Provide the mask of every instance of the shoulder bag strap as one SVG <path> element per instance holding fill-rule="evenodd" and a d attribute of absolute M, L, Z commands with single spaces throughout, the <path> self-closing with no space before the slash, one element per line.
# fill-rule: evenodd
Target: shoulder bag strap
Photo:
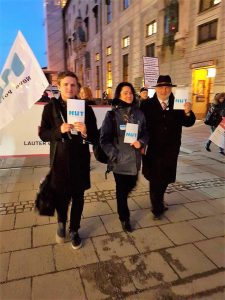
<path fill-rule="evenodd" d="M 64 123 L 65 123 L 65 119 L 63 115 L 59 106 L 55 101 L 57 101 L 57 99 L 54 99 L 53 102 L 53 111 L 54 117 L 61 117 L 61 118 L 63 122 Z M 67 132 L 68 138 L 71 139 L 72 139 L 71 133 L 69 132 Z"/>
<path fill-rule="evenodd" d="M 116 137 L 116 141 L 118 145 L 119 143 L 118 136 L 117 125 L 115 113 L 115 110 L 113 110 L 109 111 L 110 114 L 112 119 L 113 125 L 113 136 Z"/>

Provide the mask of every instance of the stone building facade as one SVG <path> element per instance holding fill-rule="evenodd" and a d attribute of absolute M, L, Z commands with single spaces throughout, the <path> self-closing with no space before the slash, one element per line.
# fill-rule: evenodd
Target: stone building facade
<path fill-rule="evenodd" d="M 70 0 L 64 1 L 64 7 L 57 6 L 53 9 L 54 5 L 62 1 L 48 0 L 46 4 L 46 22 L 47 28 L 52 28 L 54 32 L 47 30 L 48 50 L 48 67 L 55 70 L 68 69 L 76 72 L 82 84 L 90 86 L 95 97 L 100 97 L 105 90 L 112 98 L 116 85 L 120 82 L 126 80 L 132 83 L 137 91 L 144 85 L 143 56 L 158 57 L 160 74 L 170 74 L 172 81 L 180 87 L 184 86 L 189 88 L 189 96 L 193 104 L 193 109 L 199 118 L 204 117 L 209 104 L 216 93 L 225 91 L 225 1 L 221 0 L 93 0 Z M 57 16 L 50 15 L 51 9 L 58 11 Z M 64 30 L 58 30 L 60 26 Z"/>

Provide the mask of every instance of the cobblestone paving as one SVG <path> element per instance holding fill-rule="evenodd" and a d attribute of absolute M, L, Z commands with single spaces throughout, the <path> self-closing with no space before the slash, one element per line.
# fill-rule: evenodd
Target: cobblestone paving
<path fill-rule="evenodd" d="M 174 183 L 169 185 L 167 189 L 166 193 L 170 193 L 180 191 L 190 190 L 197 189 L 213 187 L 218 187 L 225 186 L 225 180 L 221 178 L 213 178 L 209 179 L 194 181 L 189 181 L 185 183 L 179 182 Z M 34 203 L 33 199 L 28 201 L 19 201 L 7 203 L 0 203 L 0 215 L 4 215 L 24 212 L 34 210 Z M 87 192 L 85 198 L 85 202 L 105 201 L 115 199 L 115 190 L 102 190 L 104 191 Z M 143 189 L 134 190 L 131 195 L 139 196 L 144 195 L 148 196 L 149 192 L 147 188 Z"/>

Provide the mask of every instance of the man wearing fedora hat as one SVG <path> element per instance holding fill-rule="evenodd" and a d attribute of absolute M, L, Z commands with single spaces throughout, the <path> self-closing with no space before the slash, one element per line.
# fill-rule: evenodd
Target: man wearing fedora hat
<path fill-rule="evenodd" d="M 164 205 L 164 194 L 169 183 L 175 182 L 176 176 L 177 161 L 179 153 L 181 142 L 182 126 L 189 127 L 195 123 L 195 116 L 191 109 L 191 102 L 185 102 L 183 110 L 174 110 L 174 96 L 172 92 L 172 87 L 176 87 L 172 83 L 171 79 L 169 75 L 160 75 L 155 86 L 155 93 L 150 100 L 145 102 L 141 108 L 145 114 L 149 139 L 148 147 L 145 155 L 143 155 L 143 163 L 142 172 L 144 176 L 150 183 L 150 198 L 152 207 L 153 219 L 160 219 L 164 212 L 169 208 Z"/>

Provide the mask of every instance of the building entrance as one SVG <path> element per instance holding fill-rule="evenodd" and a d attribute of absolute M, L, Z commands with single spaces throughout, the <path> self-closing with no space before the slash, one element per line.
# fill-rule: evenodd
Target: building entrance
<path fill-rule="evenodd" d="M 201 69 L 194 69 L 192 72 L 192 109 L 198 119 L 203 119 L 205 116 L 208 109 L 210 90 L 210 79 L 208 76 L 208 70 L 207 68 L 203 68 Z"/>

